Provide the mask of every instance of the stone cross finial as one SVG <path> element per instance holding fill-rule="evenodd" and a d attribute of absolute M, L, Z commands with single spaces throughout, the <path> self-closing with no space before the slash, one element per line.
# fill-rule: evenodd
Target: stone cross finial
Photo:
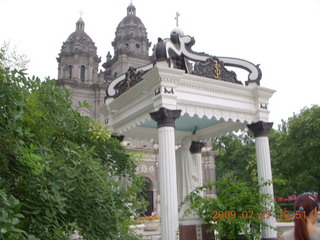
<path fill-rule="evenodd" d="M 176 26 L 177 28 L 179 24 L 178 21 L 180 15 L 177 11 L 176 13 L 176 17 L 175 18 L 176 22 Z"/>
<path fill-rule="evenodd" d="M 79 11 L 80 15 L 80 18 L 82 18 L 83 12 L 82 10 Z"/>

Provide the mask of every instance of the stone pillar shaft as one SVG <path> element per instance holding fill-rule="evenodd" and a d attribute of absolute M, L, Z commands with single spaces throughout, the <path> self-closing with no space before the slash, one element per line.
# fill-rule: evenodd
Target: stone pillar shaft
<path fill-rule="evenodd" d="M 160 184 L 160 197 L 161 219 L 161 233 L 162 239 L 166 240 L 175 239 L 176 232 L 178 231 L 178 210 L 177 193 L 176 174 L 175 151 L 175 144 L 174 127 L 162 127 L 158 129 L 159 151 L 159 162 Z"/>
<path fill-rule="evenodd" d="M 272 174 L 270 157 L 269 144 L 268 137 L 257 137 L 255 140 L 257 160 L 258 180 L 260 185 L 268 181 L 272 181 Z M 269 227 L 270 228 L 263 228 L 262 233 L 262 239 L 273 239 L 273 238 L 277 239 L 277 234 L 275 230 Z M 264 194 L 268 194 L 273 197 L 272 198 L 273 201 L 274 197 L 273 186 L 272 184 L 268 184 L 268 185 L 263 186 L 260 191 Z M 276 227 L 276 219 L 274 216 L 271 217 L 263 220 L 270 226 Z M 274 209 L 275 211 L 273 202 L 270 202 L 270 206 L 265 210 L 273 209 L 274 212 Z"/>
<path fill-rule="evenodd" d="M 247 126 L 254 134 L 255 138 L 255 142 L 257 161 L 258 180 L 260 185 L 264 184 L 265 182 L 272 181 L 272 175 L 270 155 L 269 141 L 268 137 L 269 131 L 272 127 L 273 123 L 267 123 L 260 121 Z M 270 218 L 263 219 L 265 220 L 263 221 L 271 227 L 266 227 L 262 229 L 262 239 L 266 239 L 275 240 L 277 239 L 277 233 L 274 229 L 276 226 L 276 221 L 275 216 L 270 216 Z M 270 210 L 271 209 L 274 213 L 274 207 L 273 198 L 274 200 L 273 184 L 272 183 L 263 186 L 259 191 L 263 194 L 268 194 L 271 198 L 266 210 Z"/>
<path fill-rule="evenodd" d="M 203 170 L 203 180 L 204 184 L 205 184 L 216 181 L 216 172 L 215 161 L 215 157 L 217 154 L 217 152 L 212 149 L 212 145 L 211 141 L 206 143 L 204 151 L 202 152 Z M 204 191 L 206 197 L 216 197 L 216 189 L 214 185 L 213 188 L 210 190 L 208 189 Z"/>
<path fill-rule="evenodd" d="M 161 230 L 161 239 L 166 240 L 173 240 L 179 238 L 179 231 L 178 227 L 179 223 L 178 216 L 177 185 L 176 174 L 175 140 L 175 120 L 181 115 L 181 110 L 171 110 L 161 107 L 158 111 L 150 113 L 151 118 L 157 122 L 158 131 L 159 161 L 160 186 Z"/>

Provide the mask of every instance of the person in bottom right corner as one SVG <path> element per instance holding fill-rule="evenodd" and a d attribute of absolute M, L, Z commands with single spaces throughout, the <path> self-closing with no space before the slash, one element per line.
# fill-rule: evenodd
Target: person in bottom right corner
<path fill-rule="evenodd" d="M 294 206 L 295 215 L 294 222 L 294 229 L 285 232 L 280 236 L 280 240 L 311 240 L 320 239 L 320 228 L 315 225 L 317 221 L 319 207 L 316 199 L 312 195 L 308 194 L 302 194 L 297 197 Z"/>

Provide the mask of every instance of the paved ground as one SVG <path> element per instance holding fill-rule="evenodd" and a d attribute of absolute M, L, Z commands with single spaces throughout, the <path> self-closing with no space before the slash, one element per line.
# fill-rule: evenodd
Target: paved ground
<path fill-rule="evenodd" d="M 161 240 L 161 238 L 160 227 L 155 231 L 146 231 L 142 229 L 134 229 L 135 232 L 140 236 L 142 240 Z"/>
<path fill-rule="evenodd" d="M 143 228 L 139 229 L 133 229 L 141 238 L 141 240 L 161 240 L 160 226 L 159 228 L 155 231 L 144 231 Z M 72 240 L 82 240 L 78 234 L 77 232 L 69 239 Z"/>
<path fill-rule="evenodd" d="M 144 231 L 144 233 L 142 235 L 142 239 L 145 240 L 161 240 L 161 236 L 160 231 Z"/>

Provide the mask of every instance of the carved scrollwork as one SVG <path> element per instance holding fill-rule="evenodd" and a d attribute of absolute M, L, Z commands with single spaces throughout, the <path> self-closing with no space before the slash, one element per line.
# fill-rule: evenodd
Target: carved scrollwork
<path fill-rule="evenodd" d="M 227 70 L 224 66 L 224 63 L 217 58 L 215 57 L 210 57 L 212 58 L 208 58 L 206 62 L 196 62 L 194 66 L 194 70 L 191 73 L 200 76 L 202 76 L 219 80 L 221 80 L 234 83 L 242 84 L 241 82 L 237 80 L 237 77 L 235 72 Z"/>
<path fill-rule="evenodd" d="M 116 93 L 114 97 L 117 97 L 127 90 L 135 85 L 141 81 L 142 81 L 142 77 L 144 73 L 145 72 L 141 70 L 137 71 L 137 69 L 133 67 L 129 67 L 129 68 L 126 74 L 125 75 L 125 79 L 120 82 L 116 85 L 115 86 Z"/>
<path fill-rule="evenodd" d="M 141 67 L 137 69 L 133 67 L 129 68 L 127 73 L 121 75 L 108 83 L 106 93 L 107 97 L 105 98 L 112 97 L 114 98 L 117 97 L 125 91 L 136 84 L 142 80 L 142 76 L 148 71 L 153 68 L 153 64 L 151 63 L 149 64 Z"/>
<path fill-rule="evenodd" d="M 155 60 L 159 59 L 170 59 L 171 67 L 185 70 L 189 73 L 194 72 L 194 74 L 198 75 L 240 84 L 241 82 L 237 80 L 236 75 L 233 71 L 229 71 L 224 67 L 233 67 L 242 69 L 248 72 L 248 81 L 245 82 L 246 86 L 250 83 L 255 83 L 259 86 L 262 75 L 259 65 L 255 65 L 248 61 L 241 59 L 226 57 L 213 57 L 205 53 L 194 52 L 191 48 L 195 42 L 194 38 L 187 35 L 182 35 L 182 33 L 177 32 L 173 32 L 170 39 L 163 39 L 159 38 L 155 48 L 154 56 Z M 198 65 L 198 69 L 190 69 L 188 65 L 188 61 L 192 61 Z M 214 65 L 210 67 L 212 58 L 214 61 Z"/>

